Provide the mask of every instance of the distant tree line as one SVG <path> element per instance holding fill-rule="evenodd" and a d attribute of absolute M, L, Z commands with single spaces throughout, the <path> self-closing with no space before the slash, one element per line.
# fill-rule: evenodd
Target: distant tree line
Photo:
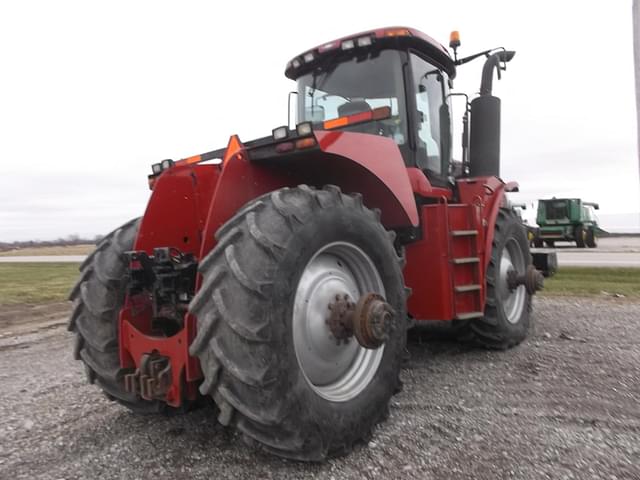
<path fill-rule="evenodd" d="M 0 241 L 0 252 L 11 250 L 36 247 L 67 246 L 90 244 L 97 244 L 105 235 L 97 235 L 91 238 L 85 237 L 75 234 L 71 234 L 64 238 L 60 238 L 53 240 L 42 241 L 38 240 L 19 241 L 9 242 L 4 242 Z"/>

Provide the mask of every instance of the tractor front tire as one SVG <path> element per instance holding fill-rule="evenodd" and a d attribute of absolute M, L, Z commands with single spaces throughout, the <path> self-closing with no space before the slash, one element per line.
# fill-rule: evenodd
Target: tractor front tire
<path fill-rule="evenodd" d="M 510 291 L 507 280 L 508 272 L 512 268 L 519 274 L 523 274 L 531 262 L 531 257 L 526 234 L 521 222 L 513 210 L 501 208 L 496 221 L 491 256 L 486 275 L 486 303 L 483 317 L 466 321 L 458 329 L 461 339 L 474 343 L 485 348 L 503 350 L 516 346 L 526 338 L 530 328 L 531 297 L 523 284 Z"/>
<path fill-rule="evenodd" d="M 586 241 L 587 233 L 583 226 L 580 225 L 575 228 L 575 236 L 576 244 L 578 248 L 585 248 L 586 244 Z"/>
<path fill-rule="evenodd" d="M 394 247 L 394 233 L 386 231 L 379 221 L 379 213 L 365 208 L 360 195 L 344 195 L 335 185 L 318 190 L 302 185 L 296 188 L 284 188 L 259 197 L 246 205 L 216 232 L 217 246 L 201 261 L 202 286 L 189 307 L 198 319 L 198 333 L 190 348 L 191 354 L 199 357 L 204 379 L 199 391 L 204 395 L 211 395 L 219 408 L 218 422 L 238 428 L 247 443 L 283 457 L 307 461 L 318 461 L 330 456 L 348 453 L 356 442 L 370 438 L 373 426 L 387 417 L 390 398 L 400 387 L 399 373 L 405 347 L 407 320 L 401 258 Z M 395 326 L 386 342 L 377 349 L 364 349 L 353 337 L 338 343 L 327 323 L 331 302 L 344 291 L 355 301 L 368 292 L 380 293 L 395 311 Z"/>
<path fill-rule="evenodd" d="M 169 409 L 164 402 L 142 400 L 139 396 L 125 391 L 123 377 L 126 372 L 120 366 L 118 338 L 118 318 L 125 296 L 127 262 L 123 255 L 127 250 L 132 250 L 138 229 L 140 219 L 134 219 L 107 235 L 97 246 L 93 253 L 88 256 L 80 267 L 80 277 L 70 293 L 69 299 L 74 302 L 73 309 L 67 329 L 75 333 L 74 358 L 83 362 L 89 383 L 97 383 L 109 399 L 113 400 L 138 413 L 158 413 Z"/>
<path fill-rule="evenodd" d="M 585 239 L 586 246 L 590 248 L 596 248 L 597 246 L 597 240 L 596 233 L 594 228 L 591 227 L 587 229 Z"/>
<path fill-rule="evenodd" d="M 554 248 L 555 246 L 555 241 L 553 240 L 546 240 L 545 242 L 548 248 Z"/>

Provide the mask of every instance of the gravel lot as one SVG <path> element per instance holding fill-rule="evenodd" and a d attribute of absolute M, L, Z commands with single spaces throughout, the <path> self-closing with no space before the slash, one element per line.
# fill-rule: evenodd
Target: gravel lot
<path fill-rule="evenodd" d="M 96 388 L 86 385 L 80 364 L 71 359 L 71 337 L 62 326 L 43 325 L 36 333 L 0 333 L 0 470 L 0 479 L 148 478 L 274 478 L 476 478 L 640 478 L 640 304 L 621 299 L 541 298 L 535 300 L 536 329 L 526 343 L 509 352 L 485 352 L 456 344 L 448 339 L 445 331 L 434 327 L 415 335 L 409 347 L 412 357 L 403 373 L 404 391 L 393 398 L 389 421 L 380 426 L 368 446 L 359 446 L 351 455 L 321 464 L 305 464 L 278 459 L 245 447 L 239 437 L 217 425 L 210 407 L 180 417 L 136 416 L 105 399 Z"/>

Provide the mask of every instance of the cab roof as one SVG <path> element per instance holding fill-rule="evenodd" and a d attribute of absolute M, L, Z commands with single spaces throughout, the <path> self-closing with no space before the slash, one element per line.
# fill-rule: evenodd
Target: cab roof
<path fill-rule="evenodd" d="M 386 27 L 362 32 L 337 39 L 315 47 L 300 54 L 287 63 L 285 74 L 288 78 L 295 80 L 300 76 L 309 72 L 323 59 L 327 56 L 342 52 L 347 56 L 351 50 L 354 54 L 359 51 L 384 47 L 388 48 L 403 49 L 413 48 L 426 56 L 437 66 L 446 72 L 452 79 L 455 75 L 455 65 L 446 48 L 429 36 L 418 30 L 407 27 Z"/>

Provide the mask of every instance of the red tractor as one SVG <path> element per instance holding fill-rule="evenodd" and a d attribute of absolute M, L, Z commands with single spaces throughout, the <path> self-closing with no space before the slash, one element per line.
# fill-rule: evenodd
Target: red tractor
<path fill-rule="evenodd" d="M 499 179 L 500 100 L 491 94 L 494 72 L 503 70 L 515 52 L 496 49 L 457 59 L 458 37 L 452 36 L 453 60 L 445 48 L 421 32 L 408 28 L 384 28 L 342 38 L 304 52 L 289 62 L 284 73 L 298 84 L 297 126 L 275 128 L 271 136 L 243 143 L 234 135 L 225 148 L 176 161 L 166 160 L 153 165 L 149 181 L 152 192 L 144 217 L 130 221 L 107 236 L 81 266 L 81 275 L 69 298 L 75 302 L 69 328 L 76 333 L 75 356 L 84 362 L 89 381 L 98 384 L 108 397 L 139 413 L 185 409 L 207 396 L 216 401 L 219 423 L 236 427 L 247 441 L 283 457 L 315 461 L 349 451 L 355 442 L 368 438 L 375 424 L 385 418 L 391 396 L 400 389 L 399 373 L 405 352 L 407 329 L 415 323 L 450 320 L 463 338 L 493 349 L 507 349 L 524 340 L 530 327 L 531 296 L 541 285 L 541 277 L 531 264 L 526 230 L 504 195 L 518 186 Z M 462 163 L 452 162 L 450 91 L 457 66 L 486 55 L 479 96 L 465 106 Z"/>

